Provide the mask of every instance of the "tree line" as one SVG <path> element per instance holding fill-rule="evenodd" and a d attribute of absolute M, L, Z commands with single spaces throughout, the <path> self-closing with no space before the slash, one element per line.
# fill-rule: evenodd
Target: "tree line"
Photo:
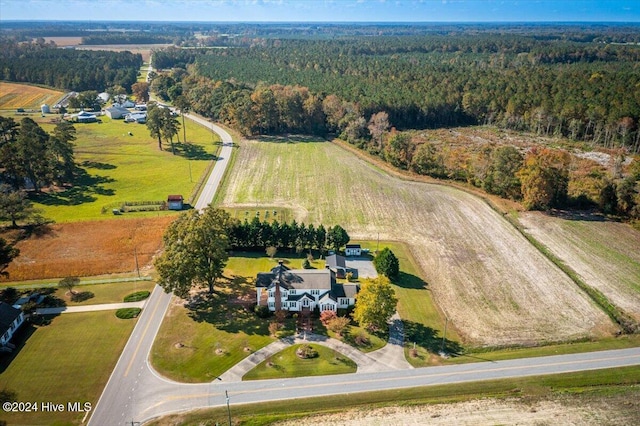
<path fill-rule="evenodd" d="M 327 247 L 337 252 L 342 247 L 348 243 L 350 238 L 346 231 L 339 225 L 327 228 L 321 224 L 316 227 L 312 224 L 306 225 L 302 223 L 298 224 L 295 220 L 290 223 L 279 223 L 276 219 L 272 222 L 262 221 L 256 216 L 251 220 L 237 221 L 230 226 L 229 235 L 230 246 L 235 250 L 257 250 L 262 251 L 269 247 L 300 252 L 313 249 L 324 253 Z"/>
<path fill-rule="evenodd" d="M 56 48 L 55 44 L 42 42 L 19 43 L 11 40 L 0 39 L 0 59 L 2 63 L 0 78 L 7 81 L 40 84 L 65 90 L 79 91 L 96 90 L 104 90 L 113 86 L 121 86 L 130 92 L 132 86 L 137 80 L 137 74 L 143 62 L 141 54 L 134 54 L 130 52 L 92 51 Z"/>
<path fill-rule="evenodd" d="M 18 125 L 12 118 L 0 116 L 0 163 L 3 167 L 0 171 L 0 181 L 7 183 L 16 190 L 20 190 L 30 186 L 38 193 L 42 188 L 55 184 L 61 186 L 72 182 L 76 168 L 73 142 L 76 138 L 76 130 L 72 124 L 64 121 L 57 124 L 52 134 L 47 134 L 32 118 L 24 117 Z"/>

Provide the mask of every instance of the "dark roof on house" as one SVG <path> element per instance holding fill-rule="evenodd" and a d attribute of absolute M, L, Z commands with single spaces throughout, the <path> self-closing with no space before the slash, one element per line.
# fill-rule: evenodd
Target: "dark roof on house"
<path fill-rule="evenodd" d="M 296 295 L 290 295 L 287 297 L 287 301 L 297 301 L 302 299 L 306 297 L 312 301 L 316 300 L 313 297 L 306 292 L 305 293 Z"/>
<path fill-rule="evenodd" d="M 329 268 L 334 269 L 340 268 L 345 269 L 346 269 L 346 261 L 345 257 L 338 255 L 334 254 L 326 257 L 326 264 Z"/>
<path fill-rule="evenodd" d="M 169 195 L 168 197 L 168 201 L 182 201 L 184 200 L 182 195 Z"/>
<path fill-rule="evenodd" d="M 326 269 L 312 270 L 290 270 L 283 265 L 279 265 L 269 273 L 258 273 L 256 282 L 256 286 L 269 288 L 279 282 L 282 287 L 286 289 L 330 290 L 332 285 L 335 281 L 330 271 Z"/>
<path fill-rule="evenodd" d="M 3 302 L 0 302 L 0 336 L 4 334 L 8 330 L 11 325 L 21 314 L 21 310 L 15 308 Z"/>
<path fill-rule="evenodd" d="M 334 297 L 341 297 L 354 298 L 359 290 L 359 286 L 355 284 L 333 284 L 332 287 L 332 293 Z"/>
<path fill-rule="evenodd" d="M 359 244 L 348 244 L 347 243 L 346 248 L 355 248 L 360 249 L 361 247 L 361 245 Z"/>

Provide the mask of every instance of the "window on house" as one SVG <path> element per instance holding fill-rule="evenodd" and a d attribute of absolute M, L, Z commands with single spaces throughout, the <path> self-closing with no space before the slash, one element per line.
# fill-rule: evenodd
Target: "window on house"
<path fill-rule="evenodd" d="M 312 290 L 311 293 L 313 295 L 319 295 L 320 293 L 320 291 L 316 289 L 317 290 Z"/>
<path fill-rule="evenodd" d="M 292 289 L 288 292 L 292 295 L 295 295 L 296 294 L 296 290 L 294 289 Z"/>
<path fill-rule="evenodd" d="M 273 302 L 269 302 L 268 305 L 270 308 L 274 308 L 275 307 L 275 303 Z"/>

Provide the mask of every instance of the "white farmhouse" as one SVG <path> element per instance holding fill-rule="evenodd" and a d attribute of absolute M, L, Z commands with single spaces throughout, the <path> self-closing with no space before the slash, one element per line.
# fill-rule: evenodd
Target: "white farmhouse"
<path fill-rule="evenodd" d="M 344 284 L 336 283 L 336 277 L 334 272 L 328 269 L 315 270 L 311 269 L 292 270 L 286 267 L 281 261 L 278 266 L 274 267 L 271 272 L 258 274 L 256 284 L 257 304 L 268 307 L 270 311 L 282 310 L 298 312 L 311 311 L 317 308 L 321 311 L 330 310 L 335 311 L 339 308 L 347 308 L 354 305 L 359 286 L 355 284 Z"/>

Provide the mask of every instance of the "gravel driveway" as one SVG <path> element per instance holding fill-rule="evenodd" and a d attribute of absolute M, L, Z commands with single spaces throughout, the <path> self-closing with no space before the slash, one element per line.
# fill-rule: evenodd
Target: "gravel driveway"
<path fill-rule="evenodd" d="M 352 257 L 347 257 L 345 263 L 348 268 L 358 269 L 358 278 L 377 278 L 378 276 L 372 261 L 366 258 Z"/>

